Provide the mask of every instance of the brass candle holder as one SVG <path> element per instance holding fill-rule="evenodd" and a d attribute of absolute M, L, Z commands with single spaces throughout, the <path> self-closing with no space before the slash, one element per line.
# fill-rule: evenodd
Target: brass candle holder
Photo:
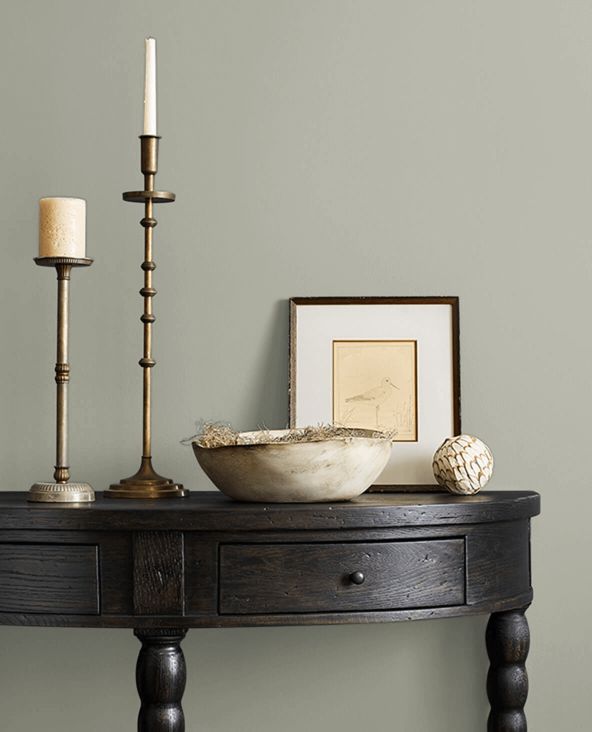
<path fill-rule="evenodd" d="M 144 300 L 144 310 L 140 319 L 143 324 L 143 356 L 138 363 L 143 371 L 143 445 L 140 469 L 133 475 L 111 485 L 106 493 L 111 497 L 130 498 L 165 498 L 186 496 L 187 492 L 182 485 L 160 475 L 153 469 L 152 460 L 151 404 L 152 370 L 156 363 L 152 356 L 152 328 L 156 318 L 153 312 L 152 299 L 157 293 L 153 286 L 153 273 L 156 267 L 153 258 L 153 230 L 157 223 L 153 209 L 154 204 L 172 202 L 176 199 L 174 193 L 155 190 L 155 178 L 158 168 L 158 147 L 160 136 L 154 135 L 141 135 L 141 171 L 144 177 L 144 190 L 123 193 L 123 199 L 128 202 L 143 203 L 145 208 L 144 217 L 140 222 L 144 230 L 144 260 L 141 265 L 144 275 L 144 283 L 140 293 Z"/>
<path fill-rule="evenodd" d="M 92 264 L 93 259 L 66 257 L 39 257 L 34 260 L 38 266 L 55 267 L 57 274 L 58 290 L 57 337 L 57 356 L 55 368 L 55 376 L 57 397 L 56 422 L 56 461 L 54 473 L 54 482 L 36 482 L 30 489 L 27 500 L 32 502 L 67 503 L 93 502 L 96 498 L 92 487 L 86 483 L 71 482 L 68 461 L 68 387 L 70 376 L 70 367 L 68 358 L 69 310 L 69 286 L 72 268 L 87 267 Z"/>

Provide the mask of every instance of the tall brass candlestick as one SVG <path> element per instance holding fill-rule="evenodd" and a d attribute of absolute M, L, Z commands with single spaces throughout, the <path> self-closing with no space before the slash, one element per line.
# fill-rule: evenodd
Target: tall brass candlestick
<path fill-rule="evenodd" d="M 145 208 L 144 218 L 140 222 L 144 229 L 144 260 L 141 267 L 144 272 L 144 284 L 139 294 L 144 298 L 144 312 L 140 319 L 143 324 L 143 357 L 138 361 L 143 371 L 143 426 L 142 455 L 140 468 L 134 475 L 110 486 L 108 493 L 111 497 L 132 498 L 158 498 L 181 497 L 187 493 L 183 486 L 156 473 L 152 465 L 151 394 L 151 380 L 152 370 L 156 363 L 152 356 L 152 328 L 156 319 L 153 313 L 152 300 L 157 293 L 153 286 L 153 273 L 156 267 L 153 258 L 153 230 L 157 223 L 154 217 L 153 204 L 172 202 L 176 199 L 174 193 L 155 190 L 155 178 L 158 167 L 158 144 L 160 137 L 156 135 L 141 135 L 141 170 L 144 177 L 144 191 L 123 192 L 123 200 L 130 202 L 143 203 Z"/>
<path fill-rule="evenodd" d="M 55 369 L 56 393 L 56 460 L 54 472 L 54 482 L 41 482 L 33 484 L 28 495 L 28 501 L 37 502 L 50 502 L 71 503 L 90 502 L 95 500 L 94 490 L 86 483 L 70 482 L 68 454 L 68 386 L 70 375 L 70 368 L 68 356 L 69 316 L 69 286 L 72 268 L 90 266 L 94 260 L 86 258 L 62 257 L 39 257 L 34 259 L 38 266 L 53 267 L 57 270 L 58 292 L 57 340 L 57 355 Z"/>

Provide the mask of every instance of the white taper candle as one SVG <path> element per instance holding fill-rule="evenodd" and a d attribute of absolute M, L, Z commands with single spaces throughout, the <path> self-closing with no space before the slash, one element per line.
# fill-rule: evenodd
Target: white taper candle
<path fill-rule="evenodd" d="M 63 257 L 86 258 L 86 200 L 79 198 L 65 197 L 40 198 L 39 205 L 39 257 Z"/>
<path fill-rule="evenodd" d="M 157 118 L 156 95 L 156 39 L 149 37 L 145 39 L 145 78 L 144 101 L 144 118 L 143 135 L 157 135 Z"/>

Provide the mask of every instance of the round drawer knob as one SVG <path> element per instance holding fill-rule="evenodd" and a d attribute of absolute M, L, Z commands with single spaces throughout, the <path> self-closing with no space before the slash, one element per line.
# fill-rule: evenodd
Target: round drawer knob
<path fill-rule="evenodd" d="M 350 581 L 354 584 L 359 585 L 363 584 L 365 580 L 365 576 L 363 572 L 359 571 L 352 572 L 349 576 Z"/>

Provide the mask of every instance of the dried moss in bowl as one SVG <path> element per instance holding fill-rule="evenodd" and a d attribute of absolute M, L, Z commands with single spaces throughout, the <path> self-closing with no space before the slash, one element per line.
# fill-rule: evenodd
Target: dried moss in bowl
<path fill-rule="evenodd" d="M 341 439 L 348 439 L 356 437 L 367 437 L 375 439 L 382 439 L 392 442 L 397 431 L 385 432 L 342 427 L 325 424 L 277 431 L 266 429 L 250 432 L 237 432 L 228 423 L 214 422 L 203 422 L 197 434 L 183 441 L 186 445 L 194 443 L 204 448 L 214 448 L 241 445 L 255 445 L 317 442 L 326 440 Z"/>

